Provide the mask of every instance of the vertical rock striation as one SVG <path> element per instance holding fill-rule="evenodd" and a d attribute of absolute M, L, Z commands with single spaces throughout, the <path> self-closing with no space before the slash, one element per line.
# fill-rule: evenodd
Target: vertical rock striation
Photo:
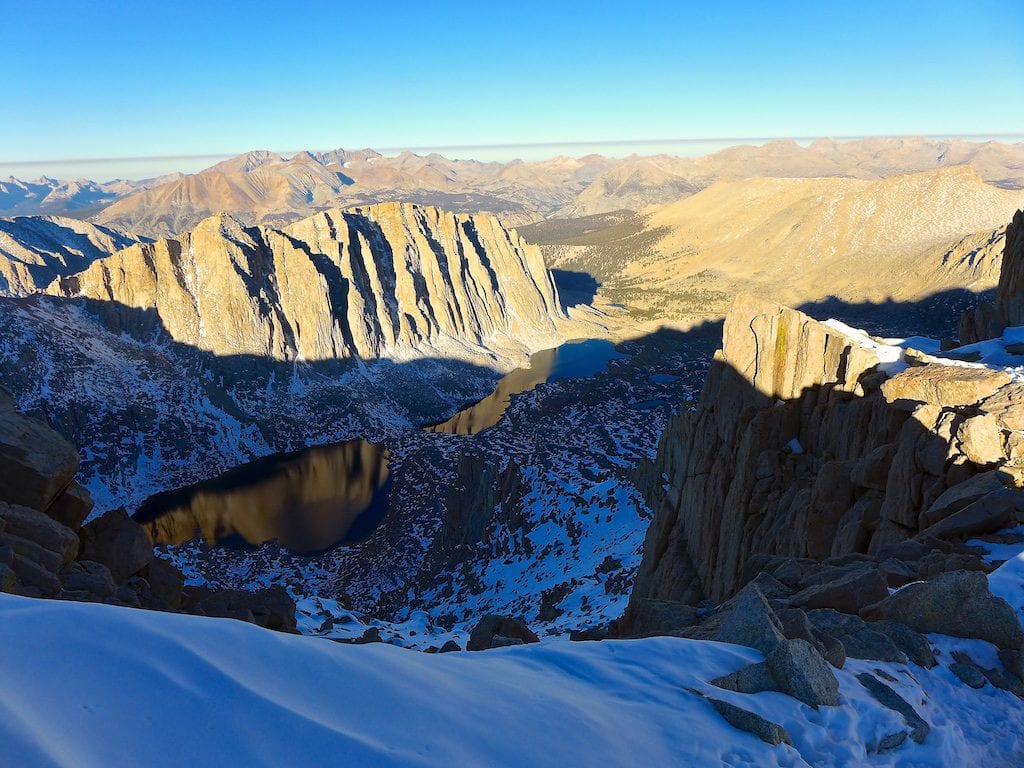
<path fill-rule="evenodd" d="M 537 248 L 526 244 L 490 215 L 449 214 L 435 208 L 384 202 L 363 208 L 325 211 L 280 230 L 245 226 L 227 214 L 210 217 L 182 237 L 133 246 L 92 264 L 85 272 L 57 280 L 47 292 L 102 301 L 101 313 L 119 329 L 143 335 L 160 324 L 174 340 L 220 355 L 253 355 L 281 360 L 316 360 L 402 356 L 429 349 L 453 350 L 484 347 L 499 351 L 541 345 L 557 339 L 557 322 L 563 317 L 554 285 Z"/>
<path fill-rule="evenodd" d="M 138 238 L 117 230 L 74 219 L 55 216 L 26 216 L 0 220 L 0 296 L 20 297 L 41 291 L 57 277 L 75 273 L 87 268 L 91 262 L 138 242 Z"/>
<path fill-rule="evenodd" d="M 724 600 L 752 577 L 759 555 L 819 559 L 857 553 L 873 553 L 917 535 L 950 536 L 992 529 L 1024 509 L 1018 487 L 1024 468 L 1024 446 L 1019 435 L 1024 389 L 1004 372 L 980 367 L 957 367 L 911 355 L 892 361 L 900 353 L 778 305 L 741 295 L 725 321 L 722 350 L 717 353 L 696 411 L 675 416 L 663 435 L 656 458 L 638 469 L 636 480 L 655 511 L 632 599 L 674 600 L 694 604 L 703 597 Z"/>

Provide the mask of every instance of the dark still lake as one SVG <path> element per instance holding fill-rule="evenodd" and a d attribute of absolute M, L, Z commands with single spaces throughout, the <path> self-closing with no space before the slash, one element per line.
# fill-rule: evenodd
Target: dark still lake
<path fill-rule="evenodd" d="M 146 526 L 156 544 L 179 544 L 191 539 L 198 533 L 210 545 L 246 548 L 274 540 L 294 553 L 310 554 L 365 538 L 380 524 L 386 512 L 390 478 L 386 448 L 361 439 L 274 455 L 244 464 L 207 481 L 155 495 L 145 500 L 132 518 Z"/>
<path fill-rule="evenodd" d="M 132 517 L 145 526 L 157 544 L 181 544 L 199 535 L 210 545 L 235 548 L 251 548 L 272 540 L 296 554 L 312 554 L 366 538 L 385 518 L 391 482 L 387 449 L 360 439 L 268 456 L 242 465 L 211 479 L 149 497 Z M 516 369 L 499 380 L 493 393 L 442 423 L 425 428 L 429 431 L 463 435 L 476 433 L 499 422 L 515 394 L 533 389 L 539 384 L 572 377 L 587 377 L 606 370 L 610 360 L 627 357 L 617 352 L 612 341 L 588 340 L 570 343 L 534 354 L 528 367 Z"/>
<path fill-rule="evenodd" d="M 447 421 L 426 427 L 427 431 L 464 435 L 471 435 L 496 425 L 508 409 L 513 395 L 531 390 L 540 384 L 567 378 L 589 377 L 606 370 L 610 361 L 628 357 L 616 351 L 614 342 L 602 339 L 589 339 L 565 343 L 559 347 L 538 352 L 531 356 L 528 366 L 515 369 L 499 380 L 492 394 L 461 410 Z"/>

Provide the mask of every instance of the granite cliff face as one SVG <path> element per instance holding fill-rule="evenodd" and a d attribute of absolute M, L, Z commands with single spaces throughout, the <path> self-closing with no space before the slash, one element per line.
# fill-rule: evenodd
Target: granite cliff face
<path fill-rule="evenodd" d="M 696 410 L 673 417 L 661 440 L 656 459 L 638 469 L 638 483 L 655 511 L 632 601 L 655 599 L 695 604 L 705 597 L 720 601 L 737 592 L 772 556 L 819 561 L 850 555 L 876 555 L 911 538 L 926 540 L 995 529 L 1024 508 L 1018 488 L 1024 475 L 1024 447 L 1019 434 L 1024 386 L 999 369 L 952 365 L 918 353 L 881 345 L 843 326 L 822 324 L 797 311 L 741 295 L 725 321 L 722 350 L 717 353 Z"/>
<path fill-rule="evenodd" d="M 488 351 L 500 354 L 553 345 L 558 339 L 557 322 L 564 317 L 553 282 L 536 247 L 527 245 L 490 215 L 455 214 L 409 204 L 385 203 L 356 209 L 325 211 L 281 229 L 247 227 L 226 214 L 211 217 L 180 238 L 135 245 L 91 264 L 82 273 L 59 279 L 47 289 L 49 294 L 98 300 L 101 317 L 116 328 L 143 337 L 160 323 L 173 340 L 219 356 L 252 355 L 284 361 L 313 361 L 348 358 L 409 357 L 433 350 L 455 357 Z"/>
<path fill-rule="evenodd" d="M 56 216 L 36 217 L 27 216 L 0 220 L 0 296 L 22 297 L 43 290 L 56 278 L 84 270 L 95 260 L 138 242 L 138 238 L 115 229 L 94 225 L 84 221 Z"/>
<path fill-rule="evenodd" d="M 960 340 L 964 345 L 997 337 L 1008 327 L 1024 325 L 1024 210 L 1018 210 L 1006 231 L 1001 270 L 994 303 L 984 303 L 961 316 L 959 327 Z"/>

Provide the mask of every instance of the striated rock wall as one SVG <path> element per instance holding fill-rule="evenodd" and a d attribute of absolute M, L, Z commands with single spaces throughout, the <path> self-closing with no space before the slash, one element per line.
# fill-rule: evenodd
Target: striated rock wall
<path fill-rule="evenodd" d="M 358 209 L 325 211 L 280 230 L 245 226 L 226 214 L 210 217 L 182 237 L 133 246 L 92 264 L 82 273 L 57 280 L 47 292 L 110 302 L 100 308 L 106 320 L 122 330 L 143 335 L 160 323 L 174 340 L 221 356 L 245 354 L 284 360 L 315 360 L 402 355 L 426 349 L 486 346 L 495 350 L 541 346 L 558 339 L 556 324 L 563 316 L 555 287 L 536 246 L 527 245 L 490 215 L 449 214 L 434 208 L 385 202 Z"/>
<path fill-rule="evenodd" d="M 1005 232 L 1005 242 L 995 302 L 982 304 L 960 316 L 959 335 L 962 344 L 970 344 L 1000 336 L 1006 328 L 1024 325 L 1024 210 L 1018 210 Z"/>
<path fill-rule="evenodd" d="M 11 219 L 0 219 L 0 296 L 21 297 L 44 290 L 55 278 L 84 270 L 95 260 L 138 242 L 138 238 L 115 229 L 99 226 L 75 219 L 53 216 L 41 217 L 18 217 Z"/>
<path fill-rule="evenodd" d="M 944 364 L 914 353 L 902 353 L 778 305 L 741 295 L 725 321 L 722 349 L 717 353 L 696 410 L 673 417 L 660 442 L 656 459 L 639 467 L 636 480 L 655 512 L 632 600 L 669 600 L 695 604 L 702 598 L 725 599 L 743 585 L 762 555 L 820 559 L 856 553 L 871 553 L 914 536 L 948 534 L 941 526 L 957 528 L 957 514 L 976 501 L 1018 486 L 1024 473 L 1024 441 L 1018 431 L 1024 424 L 1024 386 L 1000 371 Z"/>

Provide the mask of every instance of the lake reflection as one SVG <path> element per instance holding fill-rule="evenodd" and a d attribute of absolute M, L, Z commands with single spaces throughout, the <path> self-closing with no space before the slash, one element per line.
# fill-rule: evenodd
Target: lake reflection
<path fill-rule="evenodd" d="M 198 533 L 211 545 L 249 547 L 273 540 L 295 553 L 304 554 L 317 552 L 367 537 L 384 518 L 390 484 L 387 449 L 359 439 L 259 459 L 226 472 L 212 480 L 149 497 L 132 517 L 147 528 L 156 544 L 177 544 L 190 540 Z"/>
<path fill-rule="evenodd" d="M 513 395 L 531 390 L 540 384 L 566 378 L 589 377 L 606 370 L 610 360 L 627 357 L 617 351 L 613 342 L 600 338 L 567 343 L 557 348 L 540 351 L 531 356 L 528 367 L 515 369 L 498 381 L 492 394 L 457 413 L 447 421 L 426 427 L 427 431 L 448 434 L 471 435 L 498 424 L 509 406 Z"/>

